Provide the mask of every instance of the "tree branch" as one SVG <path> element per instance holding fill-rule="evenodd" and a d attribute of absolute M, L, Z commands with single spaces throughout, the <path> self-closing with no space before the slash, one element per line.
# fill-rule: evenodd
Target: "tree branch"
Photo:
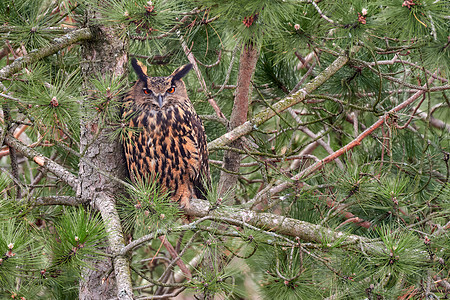
<path fill-rule="evenodd" d="M 102 218 L 104 222 L 109 244 L 113 258 L 113 265 L 116 278 L 119 299 L 132 299 L 131 284 L 131 276 L 128 258 L 121 254 L 121 250 L 125 245 L 125 240 L 123 234 L 121 222 L 115 206 L 115 202 L 114 198 L 102 192 L 94 194 L 95 198 L 94 203 L 96 209 L 100 211 Z"/>
<path fill-rule="evenodd" d="M 236 92 L 234 100 L 232 112 L 230 117 L 229 128 L 231 130 L 242 124 L 247 120 L 251 91 L 251 80 L 255 71 L 256 65 L 258 59 L 259 53 L 258 49 L 253 44 L 246 44 L 243 47 L 240 57 Z M 226 150 L 224 154 L 223 163 L 223 168 L 227 171 L 221 171 L 219 183 L 220 194 L 223 194 L 231 189 L 237 182 L 237 177 L 234 173 L 239 172 L 241 156 L 238 152 Z M 234 141 L 230 146 L 241 150 L 242 146 L 240 141 Z M 230 195 L 230 199 L 234 197 L 234 195 Z"/>
<path fill-rule="evenodd" d="M 378 121 L 368 128 L 352 141 L 332 154 L 329 155 L 320 161 L 315 163 L 289 179 L 291 181 L 286 181 L 272 188 L 269 186 L 261 191 L 250 201 L 246 205 L 249 207 L 259 202 L 266 195 L 272 195 L 280 192 L 291 186 L 293 182 L 296 182 L 322 168 L 326 164 L 334 160 L 338 157 L 349 151 L 360 144 L 362 140 L 382 125 L 390 115 L 399 111 L 405 108 L 425 93 L 427 91 L 421 89 L 405 101 L 390 110 L 380 117 Z M 428 84 L 435 80 L 431 77 Z M 425 88 L 428 85 L 424 85 Z"/>
<path fill-rule="evenodd" d="M 250 120 L 221 136 L 208 144 L 208 150 L 213 151 L 218 147 L 226 145 L 253 131 L 258 126 L 262 124 L 277 114 L 296 104 L 297 104 L 305 100 L 309 94 L 318 88 L 339 70 L 349 61 L 349 57 L 346 55 L 341 55 L 323 71 L 301 89 L 295 93 L 284 98 L 272 106 L 272 108 L 267 108 L 259 113 Z"/>
<path fill-rule="evenodd" d="M 44 197 L 40 197 L 36 198 L 33 202 L 33 205 L 38 206 L 60 205 L 75 206 L 82 204 L 81 200 L 75 197 L 71 196 L 48 196 Z"/>
<path fill-rule="evenodd" d="M 62 166 L 50 159 L 44 156 L 35 150 L 28 147 L 24 144 L 9 134 L 6 134 L 5 139 L 6 144 L 11 147 L 15 149 L 24 155 L 24 156 L 33 161 L 42 167 L 43 167 L 55 175 L 64 182 L 70 186 L 75 190 L 78 184 L 78 178 L 73 174 L 69 172 L 66 168 Z"/>
<path fill-rule="evenodd" d="M 244 223 L 276 233 L 298 238 L 305 242 L 311 242 L 323 244 L 325 240 L 329 245 L 339 242 L 348 247 L 359 251 L 362 249 L 367 252 L 376 251 L 382 251 L 380 243 L 373 243 L 367 238 L 356 235 L 335 231 L 325 227 L 307 222 L 269 213 L 259 213 L 251 210 L 234 208 L 235 207 L 224 206 L 212 211 L 209 202 L 198 199 L 192 199 L 190 208 L 185 208 L 185 212 L 189 215 L 199 217 L 204 217 L 208 215 L 216 217 L 218 221 L 224 218 L 235 225 L 240 225 Z M 235 222 L 230 221 L 235 219 Z"/>
<path fill-rule="evenodd" d="M 53 54 L 65 48 L 70 45 L 74 44 L 80 41 L 90 39 L 93 35 L 88 27 L 82 29 L 73 31 L 61 37 L 54 39 L 49 45 L 38 50 L 31 51 L 29 54 L 24 56 L 17 59 L 11 64 L 4 67 L 0 70 L 0 77 L 8 77 L 16 73 L 22 69 L 25 65 L 33 63 L 43 58 Z"/>
<path fill-rule="evenodd" d="M 431 125 L 436 128 L 440 129 L 445 130 L 448 132 L 450 132 L 450 124 L 448 124 L 444 122 L 441 120 L 437 119 L 432 116 L 429 119 L 430 125 Z M 421 119 L 425 121 L 427 119 L 428 115 L 427 113 L 417 109 L 417 116 Z"/>

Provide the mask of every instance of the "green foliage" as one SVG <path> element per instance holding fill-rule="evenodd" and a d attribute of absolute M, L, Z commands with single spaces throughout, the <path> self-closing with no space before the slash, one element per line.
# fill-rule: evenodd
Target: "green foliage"
<path fill-rule="evenodd" d="M 294 1 L 282 1 L 278 0 L 274 1 L 267 0 L 255 1 L 225 1 L 205 0 L 196 2 L 210 8 L 212 17 L 220 16 L 219 21 L 221 25 L 221 31 L 226 33 L 223 39 L 235 39 L 237 36 L 242 43 L 253 43 L 260 45 L 266 41 L 279 36 L 280 32 L 279 28 L 283 27 L 283 17 L 292 15 L 295 11 Z"/>
<path fill-rule="evenodd" d="M 424 258 L 423 254 L 425 250 L 424 244 L 420 242 L 418 238 L 410 232 L 407 231 L 401 228 L 394 230 L 385 226 L 376 229 L 378 234 L 385 247 L 383 251 L 370 258 L 369 265 L 373 271 L 375 276 L 379 278 L 389 278 L 388 285 L 394 285 L 396 281 L 405 276 L 409 279 L 416 277 L 423 271 L 427 264 Z"/>
<path fill-rule="evenodd" d="M 52 140 L 60 140 L 64 132 L 71 135 L 73 138 L 78 139 L 79 133 L 79 101 L 81 97 L 79 94 L 81 81 L 79 75 L 79 70 L 75 70 L 68 74 L 63 68 L 55 72 L 44 65 L 38 65 L 35 72 L 33 72 L 22 81 L 15 82 L 13 90 L 21 95 L 21 102 L 15 103 L 20 111 L 27 115 L 29 119 L 33 122 L 33 129 L 37 131 L 34 134 L 41 136 L 41 138 Z"/>
<path fill-rule="evenodd" d="M 21 273 L 23 269 L 28 269 L 34 264 L 33 255 L 35 255 L 38 250 L 35 246 L 31 235 L 27 234 L 25 225 L 20 222 L 12 220 L 0 220 L 0 284 L 7 286 L 13 283 L 13 278 Z M 29 249 L 33 249 L 31 254 Z"/>
<path fill-rule="evenodd" d="M 376 3 L 382 7 L 381 17 L 386 28 L 385 29 L 394 27 L 403 29 L 396 32 L 393 37 L 401 39 L 415 39 L 418 37 L 424 37 L 436 34 L 436 31 L 446 30 L 448 23 L 441 13 L 447 9 L 449 5 L 442 1 L 421 0 L 413 1 L 409 1 L 410 3 L 406 3 L 408 1 L 394 0 L 389 1 L 380 1 Z"/>
<path fill-rule="evenodd" d="M 96 1 L 85 1 L 103 13 L 103 22 L 107 23 L 111 22 L 115 23 L 118 22 L 129 26 L 128 28 L 131 34 L 137 34 L 144 37 L 153 33 L 165 32 L 177 23 L 171 17 L 175 11 L 184 10 L 179 1 L 148 1 L 142 0 L 134 1 L 114 0 L 107 3 L 100 4 Z"/>
<path fill-rule="evenodd" d="M 81 208 L 66 208 L 63 213 L 56 221 L 55 232 L 58 239 L 49 245 L 53 256 L 51 265 L 49 272 L 53 272 L 62 267 L 74 267 L 78 269 L 81 266 L 88 267 L 87 260 L 98 259 L 98 255 L 102 255 L 99 251 L 104 245 L 106 235 L 105 226 L 99 215 L 85 210 Z"/>
<path fill-rule="evenodd" d="M 321 291 L 312 285 L 317 274 L 314 273 L 313 261 L 306 257 L 297 249 L 290 249 L 270 248 L 264 247 L 258 251 L 256 255 L 252 260 L 251 265 L 261 274 L 260 285 L 260 292 L 264 295 L 264 299 L 316 299 L 321 297 Z"/>
<path fill-rule="evenodd" d="M 32 214 L 28 215 L 29 222 L 25 222 L 0 219 L 0 226 L 0 283 L 0 293 L 1 297 L 22 296 L 28 299 L 33 299 L 37 293 L 41 295 L 47 295 L 61 293 L 66 296 L 73 295 L 73 285 L 79 277 L 82 267 L 89 267 L 89 261 L 98 259 L 103 255 L 100 249 L 104 247 L 105 229 L 99 217 L 80 208 L 69 208 L 63 210 L 59 217 L 49 219 L 45 221 L 41 218 L 34 218 Z M 53 225 L 48 228 L 44 226 L 40 228 L 34 224 L 47 223 Z M 13 278 L 21 278 L 25 284 L 19 286 Z"/>
<path fill-rule="evenodd" d="M 12 1 L 2 1 L 0 4 L 0 23 L 9 27 L 9 30 L 0 30 L 0 35 L 12 42 L 13 47 L 24 45 L 28 51 L 50 44 L 50 40 L 54 38 L 54 33 L 63 32 L 62 28 L 54 30 L 49 29 L 49 27 L 55 27 L 64 23 L 64 17 L 71 14 L 73 7 L 69 2 L 64 1 L 64 3 L 35 0 L 28 1 L 24 0 L 16 0 Z"/>
<path fill-rule="evenodd" d="M 202 270 L 200 279 L 198 277 L 199 282 L 193 286 L 199 291 L 206 293 L 210 293 L 216 295 L 222 295 L 229 299 L 237 299 L 244 296 L 245 294 L 236 283 L 236 281 L 240 280 L 240 274 L 241 270 L 236 266 L 231 265 L 226 267 L 222 270 L 219 266 L 215 265 L 213 271 L 207 270 Z M 220 256 L 220 252 L 216 251 L 214 255 Z"/>
<path fill-rule="evenodd" d="M 155 178 L 146 178 L 145 180 L 137 181 L 133 186 L 127 188 L 127 193 L 131 196 L 128 198 L 119 198 L 120 204 L 118 210 L 124 223 L 124 227 L 127 232 L 133 231 L 133 234 L 136 238 L 142 236 L 158 229 L 167 229 L 176 219 L 180 217 L 180 211 L 177 203 L 171 202 L 169 199 L 170 194 L 161 190 Z"/>
<path fill-rule="evenodd" d="M 91 109 L 97 111 L 97 114 L 91 116 L 97 120 L 101 126 L 105 127 L 112 126 L 121 128 L 120 124 L 117 125 L 119 113 L 122 104 L 118 100 L 124 93 L 124 87 L 123 78 L 118 78 L 109 74 L 98 74 L 90 81 L 92 88 L 90 95 L 92 99 L 89 103 Z"/>
<path fill-rule="evenodd" d="M 0 173 L 0 199 L 2 200 L 6 199 L 7 195 L 7 187 L 11 185 L 12 179 L 5 173 Z"/>

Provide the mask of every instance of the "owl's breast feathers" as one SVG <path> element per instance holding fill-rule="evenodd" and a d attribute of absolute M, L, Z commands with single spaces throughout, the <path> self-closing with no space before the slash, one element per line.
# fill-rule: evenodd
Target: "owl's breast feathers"
<path fill-rule="evenodd" d="M 182 206 L 189 206 L 190 199 L 194 197 L 205 198 L 205 184 L 209 186 L 209 176 L 208 155 L 205 132 L 201 121 L 191 104 L 172 106 L 164 110 L 149 110 L 135 106 L 132 100 L 125 100 L 123 117 L 129 120 L 129 127 L 137 130 L 130 130 L 124 144 L 125 154 L 130 175 L 133 180 L 151 180 L 158 178 L 161 188 L 170 192 L 172 200 L 179 201 Z"/>

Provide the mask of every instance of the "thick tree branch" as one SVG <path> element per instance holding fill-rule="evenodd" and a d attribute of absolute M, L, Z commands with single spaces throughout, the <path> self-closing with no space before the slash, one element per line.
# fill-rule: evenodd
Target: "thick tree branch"
<path fill-rule="evenodd" d="M 210 210 L 211 206 L 207 201 L 196 199 L 192 199 L 190 208 L 186 208 L 185 211 L 188 215 L 199 217 L 204 217 L 208 215 L 215 217 L 219 220 L 225 217 L 231 224 L 230 220 L 236 220 L 234 224 L 239 225 L 243 222 L 253 226 L 281 234 L 293 237 L 298 238 L 304 242 L 312 242 L 321 244 L 325 241 L 330 245 L 334 243 L 339 242 L 348 247 L 357 250 L 363 250 L 367 252 L 376 251 L 382 251 L 379 243 L 373 243 L 367 238 L 332 230 L 322 226 L 303 221 L 269 213 L 259 213 L 251 210 L 234 208 L 228 206 L 219 208 L 215 210 Z"/>
<path fill-rule="evenodd" d="M 80 41 L 89 39 L 93 36 L 89 28 L 84 28 L 82 29 L 73 31 L 65 35 L 55 39 L 47 46 L 40 49 L 32 51 L 27 55 L 20 57 L 10 64 L 4 67 L 0 70 L 0 78 L 4 77 L 8 77 L 18 72 L 28 64 L 34 63 L 43 58 L 53 54 L 65 48 L 70 45 L 74 44 Z"/>

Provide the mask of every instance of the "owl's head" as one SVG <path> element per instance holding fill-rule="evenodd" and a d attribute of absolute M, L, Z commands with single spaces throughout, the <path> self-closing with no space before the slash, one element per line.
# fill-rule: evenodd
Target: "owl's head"
<path fill-rule="evenodd" d="M 150 108 L 156 110 L 165 109 L 168 107 L 181 103 L 185 103 L 188 97 L 185 85 L 182 79 L 192 68 L 192 64 L 187 64 L 178 68 L 170 75 L 166 77 L 149 77 L 146 71 L 147 68 L 140 62 L 133 58 L 131 61 L 132 66 L 139 78 L 131 90 L 136 105 Z"/>

